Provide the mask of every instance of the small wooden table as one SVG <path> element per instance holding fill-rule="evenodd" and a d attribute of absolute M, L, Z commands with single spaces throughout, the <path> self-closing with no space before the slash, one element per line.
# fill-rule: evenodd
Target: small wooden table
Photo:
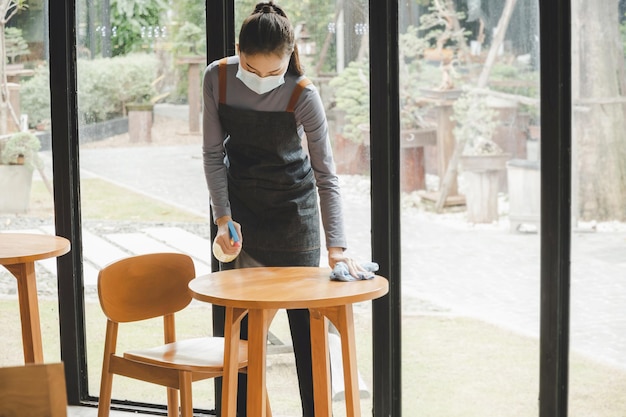
<path fill-rule="evenodd" d="M 62 237 L 48 235 L 15 233 L 0 233 L 0 265 L 2 265 L 16 277 L 22 328 L 22 335 L 25 363 L 43 363 L 43 353 L 37 293 L 34 261 L 59 256 L 70 251 L 70 241 Z"/>
<path fill-rule="evenodd" d="M 195 278 L 189 285 L 193 298 L 226 307 L 224 367 L 222 398 L 222 416 L 235 417 L 237 386 L 237 357 L 241 319 L 248 313 L 248 388 L 247 399 L 248 417 L 266 417 L 266 361 L 267 337 L 270 324 L 278 309 L 309 309 L 311 318 L 311 333 L 315 413 L 317 417 L 330 417 L 332 413 L 328 337 L 328 319 L 336 326 L 341 338 L 347 417 L 361 417 L 360 409 L 354 326 L 352 304 L 381 297 L 388 292 L 388 280 L 378 275 L 372 279 L 352 282 L 338 282 L 329 280 L 330 269 L 311 267 L 260 267 L 216 272 Z"/>

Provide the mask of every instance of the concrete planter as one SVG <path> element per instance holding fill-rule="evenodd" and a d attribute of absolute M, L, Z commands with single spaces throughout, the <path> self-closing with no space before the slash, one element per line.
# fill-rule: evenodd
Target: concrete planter
<path fill-rule="evenodd" d="M 151 136 L 153 121 L 153 104 L 139 104 L 134 103 L 125 105 L 128 112 L 129 134 L 130 142 L 150 143 L 152 140 Z"/>
<path fill-rule="evenodd" d="M 31 187 L 32 183 L 33 169 L 23 165 L 0 165 L 0 213 L 23 213 L 27 212 L 29 208 Z"/>
<path fill-rule="evenodd" d="M 424 147 L 429 146 L 436 146 L 437 136 L 437 132 L 435 128 L 426 128 L 422 129 L 406 129 L 401 131 L 400 143 L 401 151 L 401 190 L 404 192 L 409 192 L 426 189 L 425 172 L 426 172 L 425 153 Z"/>
<path fill-rule="evenodd" d="M 534 226 L 538 231 L 540 223 L 540 161 L 514 159 L 507 162 L 507 172 L 509 196 L 509 212 L 510 228 L 511 232 L 519 231 L 522 225 L 529 225 Z"/>
<path fill-rule="evenodd" d="M 437 130 L 434 128 L 424 128 L 420 129 L 403 129 L 400 136 L 401 158 L 401 191 L 405 192 L 409 192 L 426 189 L 425 174 L 425 166 L 424 147 L 429 146 L 436 146 L 437 138 Z M 362 167 L 354 169 L 353 173 L 368 173 L 370 160 L 369 156 L 370 129 L 369 125 L 364 124 L 359 126 L 363 136 L 363 144 L 367 144 L 365 150 L 355 150 L 349 153 L 357 155 Z"/>
<path fill-rule="evenodd" d="M 498 198 L 500 175 L 506 168 L 506 161 L 510 159 L 511 155 L 506 153 L 505 154 L 487 155 L 478 155 L 462 156 L 460 160 L 460 164 L 462 172 L 467 184 L 466 199 L 467 213 L 468 221 L 472 223 L 491 223 L 498 220 Z"/>
<path fill-rule="evenodd" d="M 340 134 L 336 134 L 333 143 L 333 150 L 334 158 L 336 163 L 337 173 L 351 175 L 364 175 L 370 172 L 370 156 L 369 137 L 367 142 L 363 143 L 356 143 L 346 138 Z"/>

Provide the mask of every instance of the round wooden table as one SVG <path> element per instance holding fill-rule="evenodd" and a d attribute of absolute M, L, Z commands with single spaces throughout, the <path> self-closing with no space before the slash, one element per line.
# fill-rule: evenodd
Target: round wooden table
<path fill-rule="evenodd" d="M 222 306 L 226 308 L 224 373 L 222 389 L 222 416 L 234 417 L 236 410 L 237 376 L 237 357 L 241 319 L 248 313 L 248 388 L 247 399 L 248 417 L 265 417 L 267 401 L 265 387 L 267 337 L 270 324 L 278 309 L 309 309 L 311 318 L 311 334 L 315 411 L 316 417 L 330 417 L 332 413 L 328 337 L 328 319 L 334 324 L 341 338 L 347 417 L 361 417 L 352 304 L 382 297 L 388 292 L 388 280 L 378 275 L 372 279 L 349 282 L 330 281 L 330 269 L 311 267 L 260 267 L 216 272 L 198 277 L 190 282 L 189 287 L 195 299 Z"/>
<path fill-rule="evenodd" d="M 17 288 L 22 328 L 22 338 L 25 363 L 43 363 L 43 353 L 34 261 L 60 256 L 70 251 L 70 242 L 65 238 L 57 236 L 38 234 L 10 233 L 0 233 L 0 264 L 17 278 Z"/>

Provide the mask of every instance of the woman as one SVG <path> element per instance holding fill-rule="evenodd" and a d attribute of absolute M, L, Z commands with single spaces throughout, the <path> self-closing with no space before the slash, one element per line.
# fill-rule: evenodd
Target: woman
<path fill-rule="evenodd" d="M 303 74 L 295 42 L 294 30 L 283 10 L 271 1 L 256 4 L 252 14 L 243 22 L 239 36 L 238 55 L 211 63 L 204 72 L 203 152 L 204 168 L 211 199 L 213 215 L 218 228 L 216 239 L 225 254 L 240 254 L 233 262 L 220 264 L 222 269 L 262 266 L 320 266 L 320 235 L 318 197 L 325 234 L 329 265 L 333 269 L 338 262 L 345 262 L 354 277 L 364 268 L 343 253 L 347 245 L 344 233 L 340 193 L 328 133 L 328 127 L 322 103 L 317 90 Z M 309 319 L 308 310 L 288 310 L 288 315 L 295 357 L 304 417 L 314 417 Z M 246 377 L 240 374 L 238 397 L 238 416 L 245 416 Z M 232 220 L 239 235 L 241 248 L 232 244 L 227 223 Z M 247 323 L 242 323 L 242 338 L 247 339 Z M 307 143 L 308 152 L 303 149 L 302 143 Z"/>

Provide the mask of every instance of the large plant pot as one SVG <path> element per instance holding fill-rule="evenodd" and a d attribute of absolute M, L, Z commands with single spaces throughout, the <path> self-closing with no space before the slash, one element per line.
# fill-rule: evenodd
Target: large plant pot
<path fill-rule="evenodd" d="M 153 104 L 146 104 L 128 103 L 126 107 L 128 114 L 129 134 L 130 142 L 144 142 L 149 143 L 152 141 L 151 134 L 153 122 Z"/>
<path fill-rule="evenodd" d="M 0 165 L 0 213 L 24 213 L 28 211 L 29 207 L 33 172 L 33 168 L 23 165 Z"/>
<path fill-rule="evenodd" d="M 507 172 L 509 196 L 509 212 L 510 228 L 511 232 L 519 231 L 522 225 L 531 225 L 538 231 L 540 223 L 540 165 L 539 161 L 533 160 L 526 160 L 514 159 L 507 162 Z"/>
<path fill-rule="evenodd" d="M 346 138 L 340 134 L 336 134 L 334 138 L 333 147 L 333 154 L 336 165 L 337 174 L 356 175 L 364 175 L 369 173 L 370 167 L 369 141 L 365 143 L 356 143 Z"/>
<path fill-rule="evenodd" d="M 460 167 L 467 186 L 466 193 L 467 218 L 470 223 L 491 223 L 498 220 L 498 197 L 500 177 L 501 173 L 506 169 L 506 163 L 510 158 L 511 154 L 498 154 L 496 155 L 480 155 L 462 156 L 460 160 Z"/>
<path fill-rule="evenodd" d="M 437 136 L 437 129 L 430 129 L 402 130 L 401 135 L 401 190 L 407 192 L 426 189 L 425 173 L 424 146 L 436 146 Z M 369 125 L 358 126 L 363 136 L 362 142 L 358 143 L 351 141 L 340 134 L 336 134 L 333 146 L 334 157 L 338 174 L 368 174 L 370 169 L 370 132 Z"/>
<path fill-rule="evenodd" d="M 405 192 L 409 192 L 426 189 L 425 172 L 425 165 L 424 146 L 435 146 L 437 139 L 437 132 L 435 128 L 423 129 L 406 129 L 401 131 L 401 172 L 400 176 L 401 180 L 401 190 Z"/>

